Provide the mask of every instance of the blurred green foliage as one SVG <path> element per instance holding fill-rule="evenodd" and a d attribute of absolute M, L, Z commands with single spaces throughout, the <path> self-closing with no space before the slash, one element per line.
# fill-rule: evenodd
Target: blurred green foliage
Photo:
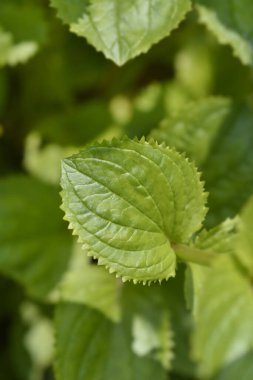
<path fill-rule="evenodd" d="M 0 311 L 0 380 L 53 380 L 53 324 L 55 309 L 58 352 L 55 365 L 56 380 L 135 380 L 157 379 L 186 380 L 204 379 L 211 380 L 249 380 L 253 379 L 252 356 L 253 343 L 234 338 L 227 356 L 214 357 L 223 346 L 211 346 L 215 364 L 208 355 L 209 349 L 205 337 L 212 336 L 215 329 L 205 330 L 207 324 L 217 323 L 218 333 L 222 334 L 223 299 L 221 294 L 217 301 L 221 306 L 216 313 L 203 317 L 198 307 L 197 318 L 187 307 L 184 296 L 191 293 L 193 283 L 203 286 L 198 301 L 207 310 L 211 291 L 220 293 L 223 279 L 220 268 L 205 276 L 210 282 L 205 286 L 200 273 L 194 269 L 191 277 L 181 264 L 176 278 L 160 286 L 152 285 L 148 288 L 121 283 L 80 255 L 75 267 L 76 242 L 67 229 L 60 206 L 59 185 L 61 160 L 77 151 L 89 143 L 126 135 L 131 138 L 152 137 L 185 153 L 199 167 L 209 195 L 208 202 L 209 212 L 204 226 L 210 228 L 242 212 L 238 253 L 223 268 L 233 274 L 225 278 L 228 292 L 234 286 L 229 305 L 238 311 L 231 329 L 244 329 L 239 325 L 240 307 L 234 302 L 244 289 L 252 289 L 252 224 L 253 164 L 253 72 L 251 59 L 253 18 L 251 0 L 243 1 L 251 10 L 243 9 L 241 17 L 233 18 L 233 13 L 225 14 L 229 2 L 195 1 L 193 8 L 170 37 L 162 39 L 146 53 L 120 67 L 109 61 L 83 39 L 70 32 L 56 16 L 56 11 L 44 0 L 1 0 L 0 5 L 0 292 L 2 301 Z M 86 3 L 78 1 L 68 2 L 58 1 L 68 8 L 68 23 L 74 22 Z M 245 325 L 250 324 L 252 295 L 247 294 L 248 307 Z M 76 356 L 77 367 L 70 368 L 62 366 Z M 217 13 L 218 27 L 212 23 L 209 11 Z M 138 54 L 152 44 L 153 40 L 127 57 Z M 77 347 L 71 340 L 74 326 L 74 337 L 82 339 Z M 201 322 L 201 329 L 194 335 L 196 319 Z M 211 238 L 213 248 L 218 240 L 215 230 Z M 230 40 L 229 28 L 233 28 L 237 38 Z M 150 328 L 155 333 L 152 340 L 147 334 Z M 236 46 L 238 39 L 246 50 Z M 132 347 L 132 337 L 134 333 L 136 346 Z M 159 319 L 155 310 L 160 312 L 164 319 Z M 221 30 L 225 30 L 225 37 L 220 37 Z M 85 351 L 85 347 L 90 344 L 91 351 Z M 203 24 L 198 23 L 200 13 Z M 117 323 L 123 313 L 125 318 Z M 145 356 L 138 355 L 144 349 Z M 161 33 L 161 38 L 170 33 Z M 238 282 L 238 289 L 232 278 Z"/>

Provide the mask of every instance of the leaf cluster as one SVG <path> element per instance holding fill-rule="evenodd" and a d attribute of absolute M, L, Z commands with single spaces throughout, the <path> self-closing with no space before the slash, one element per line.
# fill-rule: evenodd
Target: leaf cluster
<path fill-rule="evenodd" d="M 2 299 L 0 314 L 1 335 L 0 372 L 2 380 L 201 380 L 253 380 L 253 232 L 253 0 L 50 0 L 2 0 L 0 4 L 0 292 Z"/>

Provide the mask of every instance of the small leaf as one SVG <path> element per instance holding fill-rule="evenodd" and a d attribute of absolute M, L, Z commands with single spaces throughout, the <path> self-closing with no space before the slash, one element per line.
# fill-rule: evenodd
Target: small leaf
<path fill-rule="evenodd" d="M 29 293 L 36 297 L 45 297 L 49 292 L 56 285 L 67 266 L 68 260 L 71 252 L 72 240 L 66 230 L 65 223 L 62 222 L 62 216 L 59 207 L 59 199 L 57 189 L 39 182 L 31 178 L 23 176 L 15 176 L 0 180 L 0 218 L 2 222 L 0 225 L 0 271 L 13 278 L 25 286 Z"/>
<path fill-rule="evenodd" d="M 231 255 L 235 254 L 235 249 L 238 236 L 238 227 L 239 221 L 237 217 L 234 220 L 228 219 L 219 225 L 209 230 L 203 229 L 193 241 L 192 245 L 203 252 L 203 256 L 207 252 L 212 252 L 221 255 Z M 204 268 L 198 265 L 194 265 L 190 264 L 186 272 L 185 293 L 188 306 L 192 309 L 194 314 L 198 307 L 199 297 L 203 287 L 206 276 L 211 270 L 208 268 Z"/>
<path fill-rule="evenodd" d="M 190 9 L 191 4 L 189 0 L 151 0 L 147 1 L 137 0 L 132 1 L 128 0 L 76 0 L 70 4 L 67 0 L 51 0 L 51 4 L 58 9 L 58 16 L 70 25 L 70 30 L 78 35 L 86 38 L 98 51 L 102 51 L 106 57 L 112 60 L 118 65 L 122 65 L 136 56 L 149 50 L 151 46 L 170 34 L 172 30 L 176 28 Z"/>
<path fill-rule="evenodd" d="M 199 4 L 197 7 L 199 14 L 200 22 L 204 23 L 211 32 L 216 36 L 220 43 L 225 44 L 229 44 L 233 49 L 234 53 L 244 64 L 253 65 L 253 24 L 252 22 L 253 6 L 252 0 L 239 0 L 241 1 L 233 0 L 197 0 L 196 3 Z"/>
<path fill-rule="evenodd" d="M 204 205 L 206 196 L 203 192 L 203 185 L 199 179 L 199 175 L 194 166 L 174 150 L 160 146 L 153 142 L 137 141 L 127 139 L 115 140 L 88 147 L 76 155 L 63 161 L 62 184 L 63 208 L 70 226 L 79 237 L 89 255 L 98 258 L 99 263 L 107 266 L 110 272 L 114 272 L 125 280 L 144 281 L 142 282 L 166 279 L 175 275 L 176 261 L 176 256 L 173 250 L 173 243 L 187 243 L 191 237 L 200 227 L 206 212 Z"/>

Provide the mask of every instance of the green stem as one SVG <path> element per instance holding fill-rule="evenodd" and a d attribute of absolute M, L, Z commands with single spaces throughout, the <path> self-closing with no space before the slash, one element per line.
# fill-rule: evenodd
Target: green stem
<path fill-rule="evenodd" d="M 176 244 L 171 248 L 173 248 L 177 256 L 183 261 L 195 263 L 201 265 L 207 266 L 211 266 L 213 262 L 218 256 L 218 255 L 209 251 L 202 250 L 197 248 L 188 246 L 183 244 Z"/>

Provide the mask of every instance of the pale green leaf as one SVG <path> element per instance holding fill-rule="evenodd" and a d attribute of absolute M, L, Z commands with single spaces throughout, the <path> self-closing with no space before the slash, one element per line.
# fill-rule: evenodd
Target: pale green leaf
<path fill-rule="evenodd" d="M 180 243 L 187 243 L 193 234 L 200 228 L 206 212 L 205 203 L 206 196 L 203 192 L 203 185 L 194 166 L 174 150 L 160 146 L 153 142 L 133 141 L 126 138 L 122 140 L 114 140 L 88 147 L 70 158 L 63 161 L 62 185 L 63 208 L 70 226 L 79 237 L 89 255 L 98 258 L 98 263 L 108 267 L 110 272 L 114 272 L 125 280 L 144 281 L 142 282 L 166 279 L 175 275 L 176 263 L 176 256 L 173 249 L 173 244 Z"/>
<path fill-rule="evenodd" d="M 149 50 L 151 46 L 170 34 L 172 30 L 176 28 L 190 9 L 191 4 L 189 0 L 151 0 L 147 1 L 137 0 L 84 0 L 75 0 L 72 4 L 65 0 L 51 0 L 51 4 L 58 9 L 59 17 L 70 26 L 70 30 L 78 35 L 86 38 L 98 51 L 102 51 L 106 57 L 112 60 L 118 65 L 122 65 L 130 59 Z"/>
<path fill-rule="evenodd" d="M 186 152 L 187 156 L 196 161 L 200 165 L 207 157 L 213 142 L 222 124 L 229 113 L 231 105 L 229 99 L 218 97 L 216 98 L 211 98 L 189 103 L 184 107 L 173 117 L 168 118 L 163 121 L 159 129 L 154 129 L 150 136 L 152 137 L 160 143 L 165 142 L 168 146 L 173 146 L 181 152 Z"/>
<path fill-rule="evenodd" d="M 246 353 L 253 348 L 253 295 L 250 281 L 240 273 L 230 256 L 221 256 L 213 269 L 202 269 L 204 276 L 202 279 L 202 286 L 194 296 L 199 298 L 195 308 L 195 320 L 197 328 L 194 330 L 193 339 L 193 355 L 195 359 L 199 361 L 199 372 L 201 376 L 206 377 L 213 375 L 222 368 Z"/>
<path fill-rule="evenodd" d="M 151 380 L 155 377 L 161 380 L 167 379 L 166 368 L 170 366 L 171 354 L 171 333 L 169 319 L 163 305 L 161 293 L 159 287 L 144 288 L 140 286 L 124 286 L 121 298 L 122 314 L 123 318 L 120 323 L 114 323 L 95 310 L 84 306 L 71 303 L 58 305 L 55 324 L 56 330 L 56 352 L 55 367 L 57 380 L 81 379 L 92 380 L 111 380 L 116 376 L 118 380 Z"/>
<path fill-rule="evenodd" d="M 219 254 L 230 254 L 235 253 L 235 249 L 236 241 L 238 234 L 239 219 L 237 217 L 233 219 L 228 219 L 223 222 L 215 227 L 209 230 L 202 230 L 196 238 L 193 243 L 194 246 L 204 251 L 212 251 Z"/>
<path fill-rule="evenodd" d="M 25 169 L 33 176 L 41 180 L 51 184 L 58 185 L 60 180 L 61 174 L 61 160 L 68 155 L 76 153 L 78 150 L 78 148 L 70 147 L 64 147 L 59 145 L 53 144 L 48 144 L 43 146 L 43 139 L 41 135 L 37 132 L 33 132 L 27 136 L 25 144 L 24 158 L 23 161 Z"/>
<path fill-rule="evenodd" d="M 103 313 L 106 317 L 115 321 L 119 320 L 120 316 L 120 311 L 118 303 L 118 286 L 115 277 L 109 274 L 104 268 L 88 263 L 87 257 L 81 248 L 81 246 L 76 244 L 75 247 L 72 260 L 68 269 L 57 288 L 60 300 L 66 302 L 72 302 L 84 304 L 94 308 Z"/>
<path fill-rule="evenodd" d="M 2 222 L 0 225 L 0 271 L 16 280 L 26 287 L 29 293 L 36 297 L 45 297 L 49 292 L 56 285 L 67 266 L 71 250 L 72 240 L 66 230 L 65 224 L 62 220 L 62 214 L 59 208 L 59 198 L 57 188 L 46 185 L 35 180 L 24 176 L 18 176 L 16 177 L 8 177 L 0 181 L 0 218 Z"/>
<path fill-rule="evenodd" d="M 237 256 L 241 262 L 245 267 L 248 271 L 251 276 L 253 275 L 253 232 L 252 234 L 253 228 L 253 198 L 251 198 L 244 208 L 241 215 L 241 221 L 240 225 L 238 242 L 237 247 Z"/>
<path fill-rule="evenodd" d="M 253 8 L 253 4 L 252 0 L 196 0 L 200 21 L 205 24 L 210 31 L 216 36 L 220 43 L 225 44 L 229 44 L 233 49 L 235 55 L 245 64 L 253 65 L 253 25 L 252 20 Z"/>

